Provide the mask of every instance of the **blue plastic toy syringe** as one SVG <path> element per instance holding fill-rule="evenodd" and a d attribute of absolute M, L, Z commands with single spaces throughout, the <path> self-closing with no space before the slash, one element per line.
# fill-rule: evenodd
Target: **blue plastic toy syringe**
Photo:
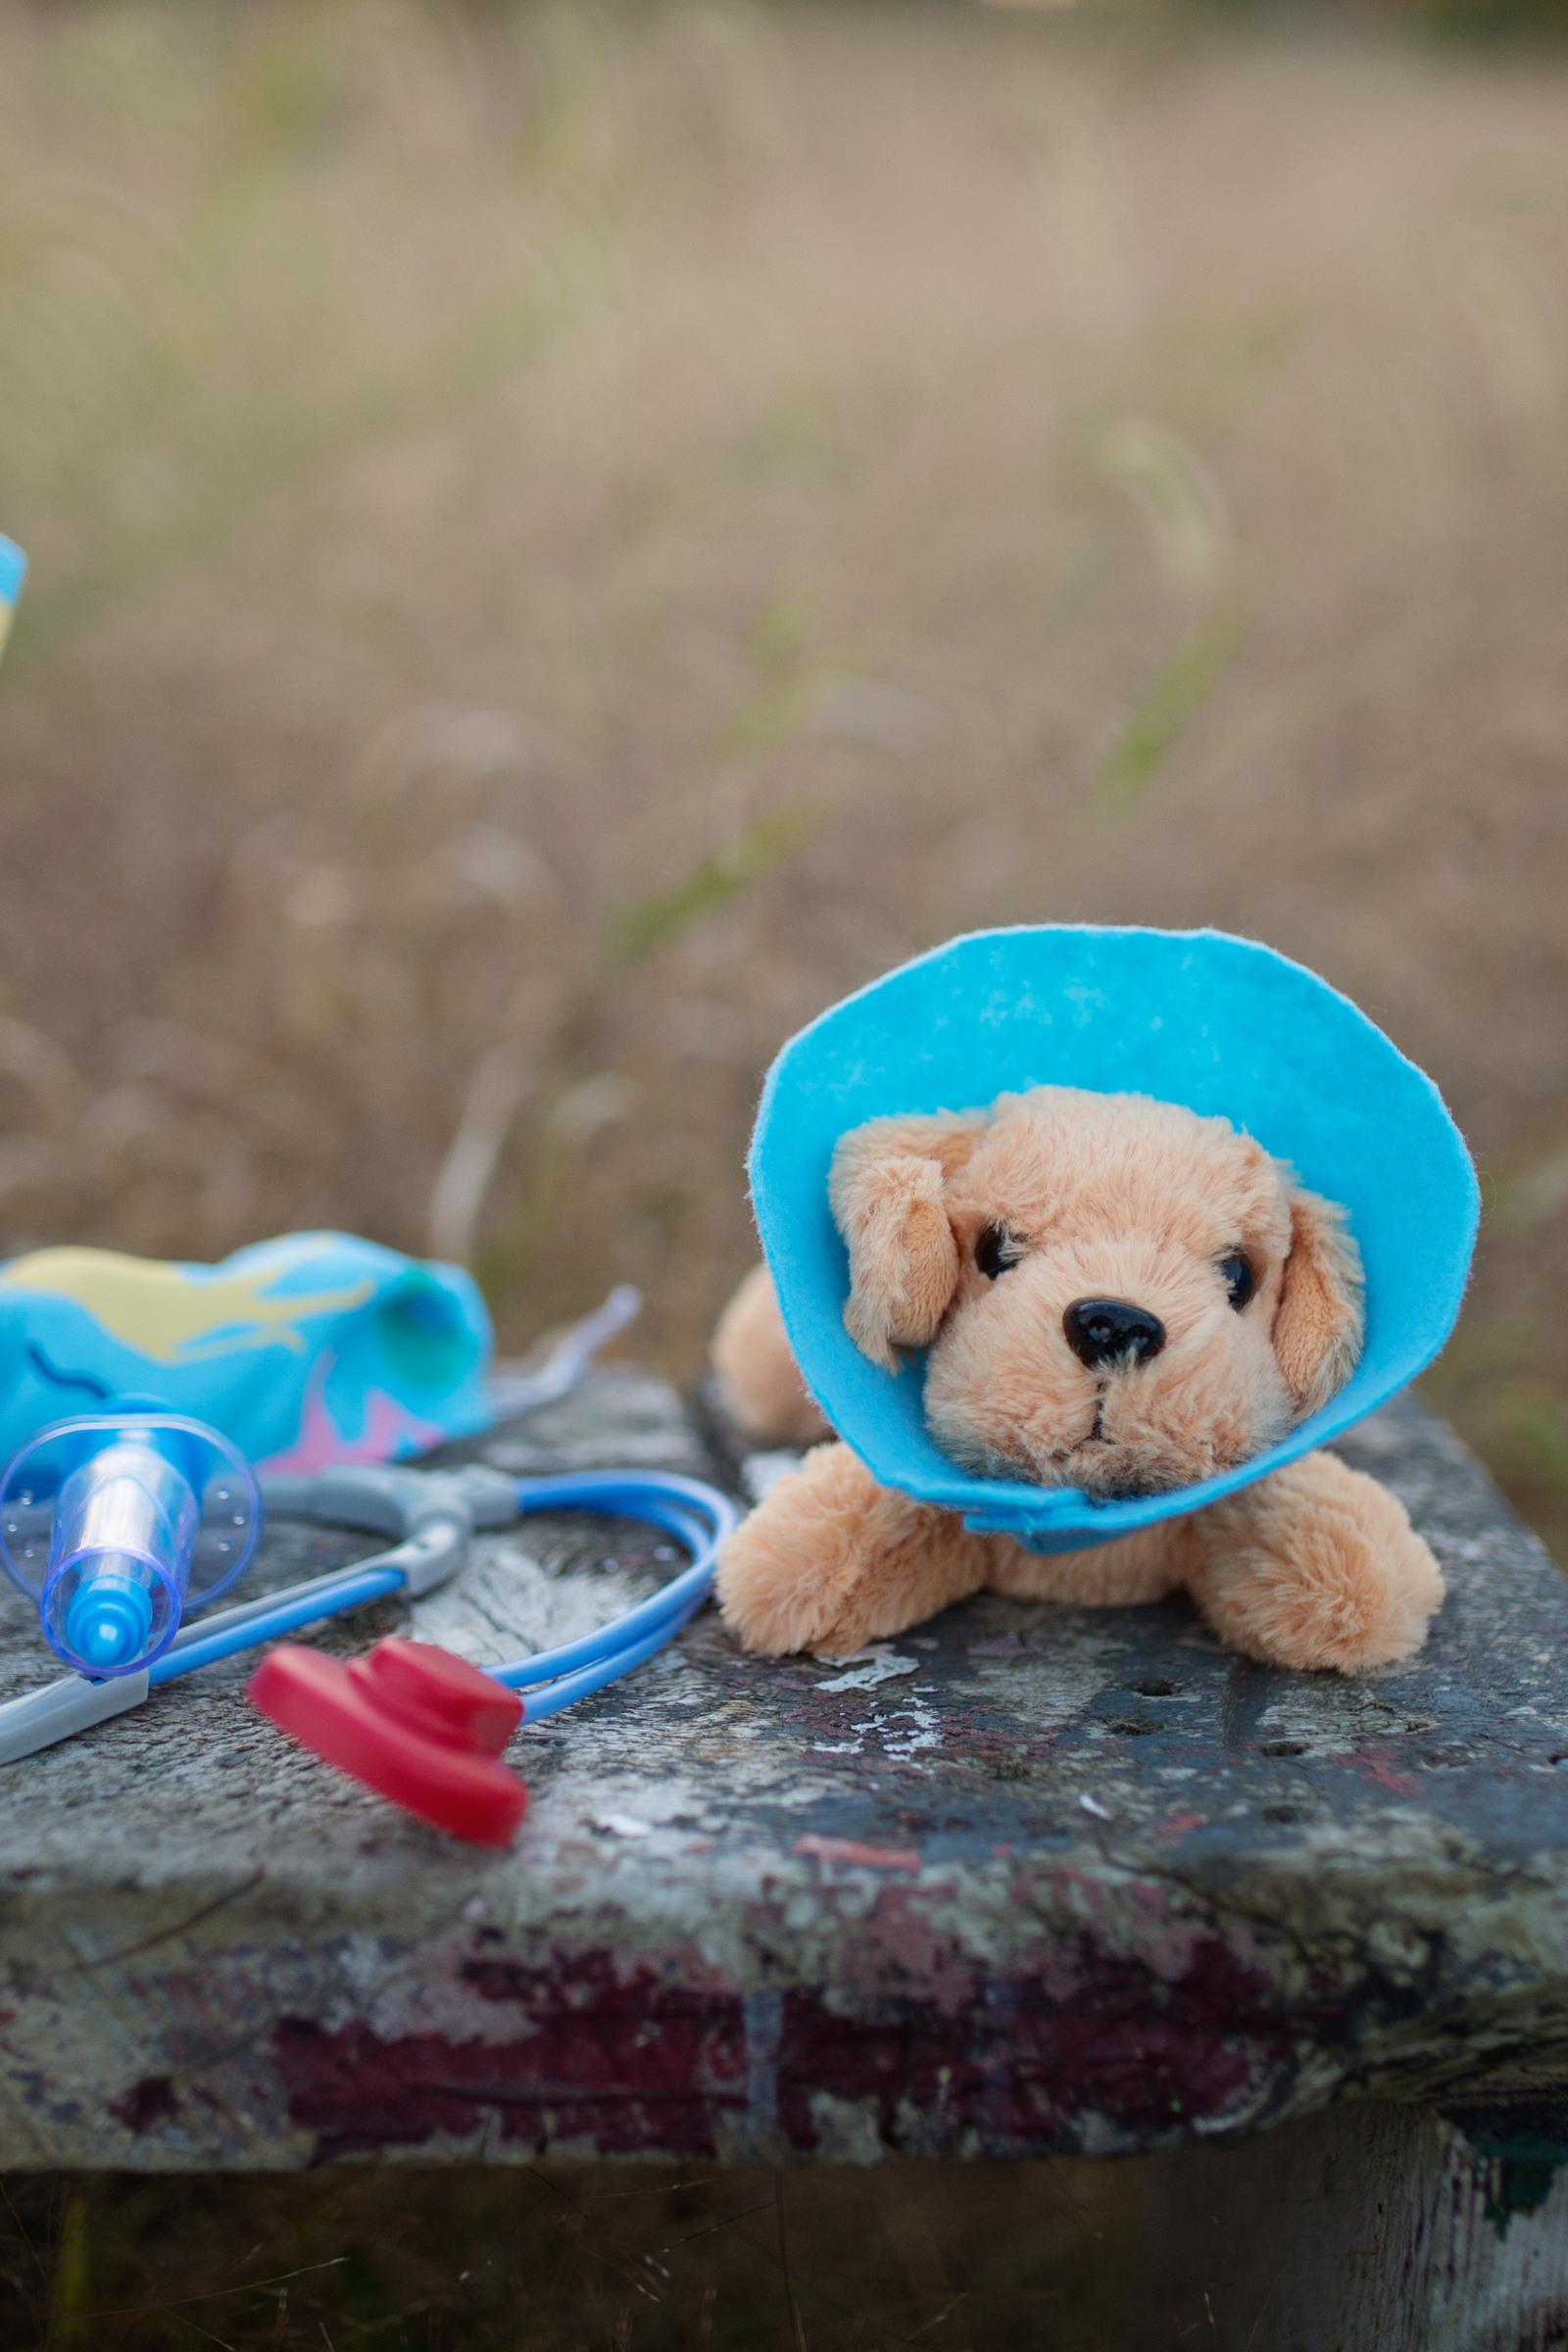
<path fill-rule="evenodd" d="M 153 1399 L 126 1398 L 105 1412 L 47 1429 L 13 1462 L 0 1489 L 0 1556 L 14 1581 L 36 1599 L 43 1636 L 63 1662 L 95 1681 L 128 1676 L 148 1666 L 173 1644 L 185 1609 L 209 1603 L 243 1572 L 259 1542 L 263 1514 L 256 1480 L 240 1453 L 214 1429 L 160 1408 Z"/>
<path fill-rule="evenodd" d="M 127 1670 L 161 1645 L 160 1637 L 182 1606 L 199 1512 L 191 1488 L 152 1446 L 122 1440 L 85 1464 L 67 1481 L 57 1503 L 41 1610 L 45 1634 L 60 1654 L 97 1674 Z"/>

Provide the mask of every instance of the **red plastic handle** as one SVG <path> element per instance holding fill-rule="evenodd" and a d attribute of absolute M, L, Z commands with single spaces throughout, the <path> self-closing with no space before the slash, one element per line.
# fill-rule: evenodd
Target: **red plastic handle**
<path fill-rule="evenodd" d="M 249 1695 L 257 1709 L 314 1754 L 422 1819 L 470 1841 L 500 1846 L 509 1843 L 527 1810 L 527 1790 L 519 1780 L 496 1759 L 523 1717 L 522 1699 L 490 1677 L 439 1646 L 386 1638 L 362 1658 L 345 1663 L 302 1644 L 280 1643 L 266 1656 L 249 1682 Z"/>

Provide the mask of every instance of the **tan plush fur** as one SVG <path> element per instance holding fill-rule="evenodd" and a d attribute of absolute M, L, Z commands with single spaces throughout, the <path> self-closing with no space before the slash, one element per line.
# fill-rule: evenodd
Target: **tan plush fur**
<path fill-rule="evenodd" d="M 1045 1087 L 975 1112 L 876 1120 L 845 1137 L 834 1158 L 829 1197 L 851 1257 L 846 1328 L 871 1361 L 893 1370 L 900 1349 L 929 1344 L 924 1405 L 933 1437 L 956 1461 L 980 1471 L 1116 1496 L 1168 1491 L 1248 1460 L 1331 1396 L 1354 1366 L 1363 1333 L 1359 1262 L 1341 1210 L 1297 1187 L 1289 1171 L 1224 1121 L 1142 1099 Z M 879 1487 L 847 1446 L 830 1446 L 778 1485 L 725 1545 L 717 1582 L 726 1618 L 750 1648 L 837 1652 L 900 1631 L 977 1588 L 1091 1605 L 1133 1604 L 1186 1585 L 1223 1638 L 1249 1654 L 1284 1666 L 1362 1669 L 1411 1654 L 1444 1593 L 1436 1563 L 1394 1496 L 1326 1454 L 1314 1453 L 1207 1509 L 1085 1552 L 1037 1558 L 1007 1539 L 970 1536 L 956 1516 Z M 806 1443 L 814 1410 L 793 1366 L 766 1274 L 758 1269 L 732 1302 L 715 1343 L 715 1362 L 736 1416 L 758 1436 Z M 1075 1302 L 1123 1301 L 1156 1320 L 1158 1347 L 1085 1362 L 1071 1341 Z"/>
<path fill-rule="evenodd" d="M 835 1220 L 851 1251 L 852 1291 L 845 1311 L 846 1327 L 865 1354 L 887 1371 L 897 1369 L 897 1348 L 923 1346 L 933 1338 L 947 1310 L 960 1272 L 957 1238 L 949 1222 L 946 1182 L 963 1166 L 985 1125 L 980 1113 L 956 1119 L 940 1113 L 934 1118 L 877 1120 L 845 1139 L 836 1154 L 829 1184 Z"/>
<path fill-rule="evenodd" d="M 1426 1626 L 1443 1597 L 1443 1581 L 1430 1549 L 1411 1527 L 1402 1504 L 1376 1482 L 1324 1452 L 1313 1452 L 1189 1521 L 1204 1538 L 1187 1581 L 1212 1626 L 1231 1645 L 1269 1662 L 1350 1671 L 1398 1661 L 1419 1647 Z"/>
<path fill-rule="evenodd" d="M 845 1325 L 870 1360 L 892 1369 L 898 1348 L 933 1341 L 924 1393 L 931 1434 L 954 1460 L 982 1473 L 1076 1487 L 1108 1497 L 1165 1491 L 1236 1466 L 1288 1432 L 1325 1379 L 1338 1386 L 1360 1345 L 1359 1278 L 1353 1249 L 1335 1210 L 1297 1189 L 1262 1148 L 1222 1121 L 1149 1100 L 1044 1087 L 959 1119 L 876 1121 L 845 1137 L 834 1159 L 829 1197 L 850 1252 L 852 1287 Z M 1166 1340 L 1154 1360 L 1088 1370 L 1068 1344 L 1063 1310 L 1083 1298 L 1132 1301 L 1159 1318 Z M 994 1280 L 976 1262 L 981 1235 L 1000 1225 L 1016 1261 Z M 1239 1314 L 1217 1268 L 1234 1253 L 1246 1257 L 1256 1287 Z M 1289 1362 L 1281 1362 L 1275 1323 L 1289 1326 Z"/>
<path fill-rule="evenodd" d="M 710 1355 L 727 1408 L 742 1432 L 776 1446 L 815 1446 L 831 1435 L 831 1429 L 807 1390 L 790 1348 L 767 1269 L 760 1264 L 742 1282 L 715 1328 Z"/>
<path fill-rule="evenodd" d="M 1292 1248 L 1284 1269 L 1280 1301 L 1272 1333 L 1274 1352 L 1300 1418 L 1317 1409 L 1345 1383 L 1358 1359 L 1362 1337 L 1359 1257 L 1346 1228 L 1343 1210 L 1299 1190 L 1292 1198 Z"/>

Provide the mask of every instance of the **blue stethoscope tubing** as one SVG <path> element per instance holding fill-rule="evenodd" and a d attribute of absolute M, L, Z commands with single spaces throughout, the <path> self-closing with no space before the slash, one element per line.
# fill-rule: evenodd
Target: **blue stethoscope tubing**
<path fill-rule="evenodd" d="M 515 1487 L 518 1519 L 549 1511 L 579 1510 L 639 1520 L 674 1536 L 692 1555 L 692 1564 L 652 1597 L 602 1629 L 571 1643 L 485 1669 L 494 1680 L 531 1694 L 524 1701 L 524 1723 L 544 1719 L 637 1668 L 668 1643 L 709 1597 L 718 1548 L 740 1519 L 738 1507 L 716 1489 L 674 1473 L 589 1472 L 518 1480 Z M 148 1689 L 159 1688 L 212 1663 L 401 1591 L 407 1579 L 394 1550 L 268 1599 L 227 1611 L 223 1624 L 191 1624 L 148 1670 Z"/>
<path fill-rule="evenodd" d="M 428 1473 L 382 1465 L 277 1483 L 289 1491 L 272 1504 L 279 1516 L 302 1515 L 320 1524 L 406 1530 L 391 1549 L 283 1592 L 260 1596 L 180 1626 L 171 1646 L 146 1666 L 113 1680 L 91 1681 L 76 1674 L 0 1704 L 0 1766 L 93 1729 L 141 1703 L 152 1690 L 227 1657 L 401 1592 L 414 1599 L 446 1584 L 461 1571 L 475 1531 L 496 1532 L 537 1513 L 577 1509 L 636 1519 L 673 1535 L 691 1554 L 691 1565 L 649 1599 L 588 1637 L 489 1669 L 497 1681 L 524 1692 L 524 1723 L 554 1715 L 646 1663 L 671 1641 L 709 1597 L 719 1548 L 742 1514 L 717 1489 L 675 1473 L 591 1472 L 514 1480 L 494 1471 Z"/>

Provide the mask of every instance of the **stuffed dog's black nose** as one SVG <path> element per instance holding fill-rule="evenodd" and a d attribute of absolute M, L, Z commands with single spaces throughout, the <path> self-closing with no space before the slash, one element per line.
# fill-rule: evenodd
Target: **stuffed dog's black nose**
<path fill-rule="evenodd" d="M 1132 1303 L 1114 1299 L 1087 1298 L 1074 1301 L 1064 1310 L 1063 1327 L 1069 1345 L 1086 1367 L 1095 1370 L 1123 1358 L 1142 1364 L 1158 1354 L 1166 1343 L 1165 1328 L 1153 1314 Z"/>

